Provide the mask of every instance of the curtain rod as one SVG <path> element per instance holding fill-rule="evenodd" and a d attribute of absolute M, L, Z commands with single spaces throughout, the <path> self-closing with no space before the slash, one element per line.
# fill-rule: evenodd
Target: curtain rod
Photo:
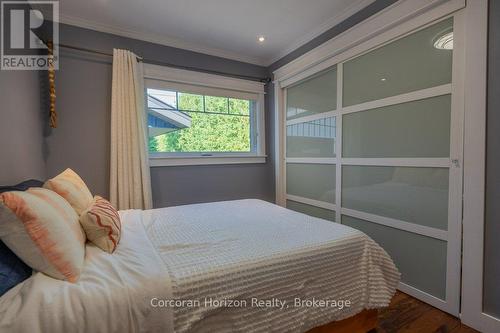
<path fill-rule="evenodd" d="M 259 77 L 246 75 L 236 74 L 213 70 L 204 69 L 190 66 L 186 66 L 174 64 L 166 62 L 159 61 L 146 59 L 138 56 L 138 61 L 146 63 L 161 65 L 169 67 L 194 71 L 202 72 L 212 74 L 228 76 L 238 78 L 266 83 L 270 82 L 272 80 L 268 77 Z M 111 57 L 114 55 L 109 53 L 86 48 L 75 46 L 63 44 L 58 44 L 59 47 L 81 51 Z"/>

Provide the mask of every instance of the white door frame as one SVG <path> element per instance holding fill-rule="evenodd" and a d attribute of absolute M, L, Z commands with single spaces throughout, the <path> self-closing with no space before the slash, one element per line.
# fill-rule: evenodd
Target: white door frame
<path fill-rule="evenodd" d="M 465 106 L 464 159 L 464 178 L 463 245 L 462 282 L 462 320 L 465 324 L 487 333 L 500 332 L 500 319 L 491 316 L 483 312 L 484 237 L 485 199 L 486 130 L 487 55 L 488 7 L 488 0 L 470 0 L 465 12 L 467 24 L 465 34 L 466 41 L 465 88 Z"/>
<path fill-rule="evenodd" d="M 461 10 L 455 18 L 462 21 L 462 32 L 463 40 L 456 40 L 466 50 L 454 60 L 462 63 L 464 67 L 454 66 L 453 81 L 461 82 L 462 86 L 455 87 L 459 100 L 455 102 L 463 104 L 465 116 L 458 125 L 464 127 L 463 173 L 465 173 L 463 198 L 464 202 L 463 225 L 464 230 L 463 245 L 462 315 L 464 323 L 488 332 L 499 331 L 498 321 L 482 313 L 482 294 L 477 287 L 482 278 L 482 254 L 484 219 L 484 175 L 485 153 L 486 80 L 487 28 L 487 0 L 469 0 L 465 8 L 465 0 L 401 0 L 359 24 L 284 66 L 274 72 L 275 104 L 276 203 L 284 206 L 286 202 L 285 181 L 285 135 L 286 125 L 285 116 L 286 87 L 300 80 L 362 52 L 449 14 Z M 455 305 L 447 308 L 436 304 L 430 295 L 428 302 L 458 316 L 459 311 L 460 265 L 451 265 L 449 260 L 447 269 L 452 269 L 455 277 L 452 282 L 456 297 L 452 300 Z M 453 262 L 460 262 L 460 251 L 455 252 Z M 459 142 L 454 148 L 460 150 L 461 137 L 456 137 L 451 139 Z M 460 236 L 454 242 L 454 248 L 460 248 Z M 461 230 L 450 230 L 455 235 L 460 235 Z"/>

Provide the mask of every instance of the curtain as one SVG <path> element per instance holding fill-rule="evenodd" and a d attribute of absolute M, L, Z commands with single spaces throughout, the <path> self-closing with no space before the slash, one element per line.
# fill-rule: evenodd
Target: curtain
<path fill-rule="evenodd" d="M 113 58 L 112 90 L 111 113 L 111 150 L 110 173 L 110 201 L 118 210 L 133 209 L 152 209 L 152 202 L 150 172 L 148 161 L 146 115 L 144 99 L 144 84 L 142 63 L 138 62 L 136 55 L 127 50 L 113 49 Z"/>

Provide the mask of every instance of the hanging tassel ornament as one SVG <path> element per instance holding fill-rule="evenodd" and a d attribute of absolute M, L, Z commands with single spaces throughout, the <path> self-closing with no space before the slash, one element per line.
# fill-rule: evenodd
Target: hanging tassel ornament
<path fill-rule="evenodd" d="M 56 98 L 55 89 L 55 74 L 54 63 L 53 48 L 53 44 L 52 40 L 47 42 L 49 63 L 48 68 L 49 92 L 49 99 L 50 121 L 50 128 L 57 128 L 57 113 L 55 107 Z"/>

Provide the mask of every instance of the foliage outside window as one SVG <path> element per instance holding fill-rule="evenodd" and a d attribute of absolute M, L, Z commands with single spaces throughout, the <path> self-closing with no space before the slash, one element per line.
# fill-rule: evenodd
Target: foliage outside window
<path fill-rule="evenodd" d="M 149 138 L 149 152 L 186 153 L 213 153 L 223 152 L 248 153 L 253 151 L 252 121 L 255 115 L 256 101 L 226 97 L 204 95 L 166 90 L 151 89 L 147 88 L 147 97 Z"/>

